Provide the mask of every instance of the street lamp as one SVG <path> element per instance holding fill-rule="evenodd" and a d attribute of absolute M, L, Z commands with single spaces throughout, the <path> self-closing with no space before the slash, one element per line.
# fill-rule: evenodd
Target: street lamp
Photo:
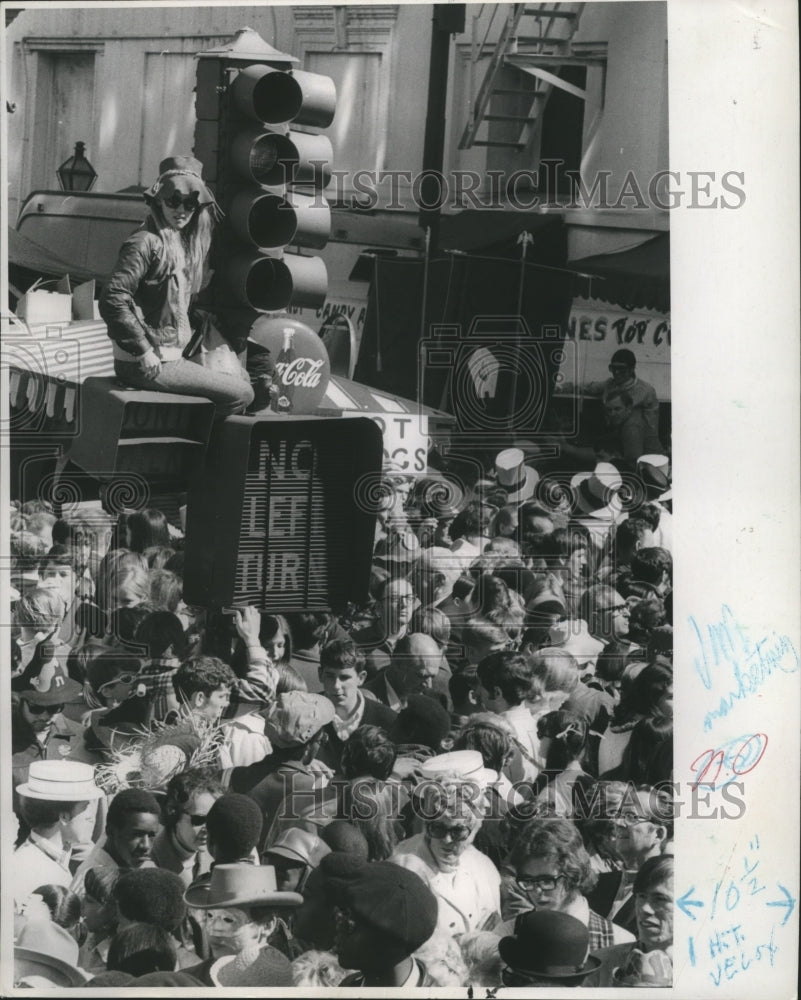
<path fill-rule="evenodd" d="M 58 179 L 62 190 L 86 192 L 91 189 L 97 177 L 96 172 L 84 154 L 85 143 L 80 141 L 75 144 L 74 153 L 57 170 Z"/>

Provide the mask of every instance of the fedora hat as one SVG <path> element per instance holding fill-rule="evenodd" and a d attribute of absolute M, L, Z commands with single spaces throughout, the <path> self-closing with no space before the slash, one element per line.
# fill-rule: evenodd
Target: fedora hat
<path fill-rule="evenodd" d="M 304 898 L 297 892 L 281 892 L 277 890 L 275 871 L 272 866 L 236 863 L 213 866 L 209 883 L 191 885 L 183 895 L 189 907 L 212 909 L 259 906 L 291 907 L 300 905 Z"/>
<path fill-rule="evenodd" d="M 102 790 L 94 783 L 94 768 L 91 764 L 65 760 L 44 760 L 31 763 L 27 782 L 18 786 L 17 791 L 20 795 L 34 799 L 53 801 L 78 802 L 97 799 L 103 796 Z"/>
<path fill-rule="evenodd" d="M 265 855 L 276 855 L 308 866 L 316 869 L 324 856 L 330 853 L 330 848 L 320 838 L 306 830 L 295 827 L 290 827 L 280 834 L 273 844 L 264 851 Z"/>
<path fill-rule="evenodd" d="M 599 516 L 621 510 L 617 495 L 622 485 L 622 477 L 615 466 L 609 463 L 598 463 L 592 472 L 579 472 L 572 477 L 571 484 L 578 506 L 583 513 L 595 516 Z"/>
<path fill-rule="evenodd" d="M 77 968 L 79 953 L 77 942 L 65 929 L 49 920 L 27 922 L 20 932 L 14 952 L 14 982 L 33 977 L 39 977 L 58 987 L 86 985 L 87 977 Z"/>
<path fill-rule="evenodd" d="M 524 452 L 518 448 L 510 448 L 502 451 L 495 456 L 495 475 L 497 483 L 506 490 L 508 503 L 518 503 L 530 499 L 534 494 L 539 478 L 539 474 L 533 467 L 526 465 Z"/>
<path fill-rule="evenodd" d="M 672 494 L 670 487 L 670 462 L 667 456 L 653 454 L 640 456 L 637 462 L 637 469 L 645 485 L 648 499 L 659 499 L 668 500 Z"/>
<path fill-rule="evenodd" d="M 419 770 L 425 779 L 434 780 L 439 778 L 456 776 L 460 780 L 475 782 L 481 788 L 485 788 L 498 780 L 498 773 L 484 766 L 482 757 L 479 751 L 471 750 L 459 750 L 437 755 L 428 759 L 421 764 Z"/>
<path fill-rule="evenodd" d="M 557 981 L 577 977 L 585 977 L 598 969 L 602 961 L 595 956 L 588 956 L 589 944 L 589 931 L 582 922 L 567 914 L 552 910 L 540 910 L 523 912 L 516 920 L 514 936 L 501 938 L 497 947 L 503 962 L 511 969 L 540 978 Z"/>

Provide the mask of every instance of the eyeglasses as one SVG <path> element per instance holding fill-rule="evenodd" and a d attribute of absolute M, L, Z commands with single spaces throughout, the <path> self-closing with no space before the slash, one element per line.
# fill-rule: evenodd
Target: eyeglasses
<path fill-rule="evenodd" d="M 628 604 L 624 602 L 624 603 L 606 607 L 601 610 L 611 613 L 626 613 L 630 614 L 631 610 Z"/>
<path fill-rule="evenodd" d="M 635 826 L 649 821 L 647 817 L 635 812 L 626 812 L 614 817 L 615 823 L 627 826 Z"/>
<path fill-rule="evenodd" d="M 199 197 L 198 192 L 192 192 L 190 195 L 182 196 L 175 190 L 172 195 L 167 199 L 162 199 L 164 205 L 174 210 L 182 206 L 188 211 L 193 211 L 199 207 Z"/>
<path fill-rule="evenodd" d="M 196 827 L 200 827 L 206 824 L 208 814 L 195 814 L 184 811 L 183 814 L 188 817 L 192 826 Z"/>
<path fill-rule="evenodd" d="M 427 824 L 428 833 L 435 839 L 440 840 L 444 840 L 449 837 L 455 842 L 463 842 L 467 840 L 472 832 L 470 827 L 464 826 L 449 826 L 443 823 L 434 821 Z"/>
<path fill-rule="evenodd" d="M 550 892 L 555 890 L 559 882 L 563 880 L 564 876 L 560 874 L 556 876 L 530 876 L 524 875 L 516 876 L 515 880 L 518 886 L 526 892 L 532 892 L 537 891 Z"/>
<path fill-rule="evenodd" d="M 33 715 L 41 715 L 46 713 L 52 717 L 63 711 L 64 705 L 37 705 L 25 701 L 29 712 Z"/>

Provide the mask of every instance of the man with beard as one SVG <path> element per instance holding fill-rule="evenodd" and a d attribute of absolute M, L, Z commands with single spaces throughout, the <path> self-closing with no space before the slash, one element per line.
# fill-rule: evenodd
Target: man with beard
<path fill-rule="evenodd" d="M 454 937 L 473 930 L 490 929 L 500 922 L 500 876 L 493 862 L 472 845 L 481 826 L 486 802 L 482 788 L 495 773 L 484 768 L 480 753 L 463 749 L 424 762 L 421 770 L 426 778 L 418 788 L 415 811 L 423 821 L 423 831 L 399 843 L 391 857 L 391 861 L 418 874 L 438 899 L 438 929 L 446 935 Z M 449 765 L 448 770 L 439 771 L 441 761 Z"/>
<path fill-rule="evenodd" d="M 321 861 L 326 899 L 334 908 L 334 948 L 342 968 L 360 970 L 342 979 L 341 987 L 426 987 L 434 984 L 423 963 L 412 956 L 433 934 L 437 925 L 437 899 L 418 875 L 389 861 L 366 863 L 348 855 L 331 854 Z"/>
<path fill-rule="evenodd" d="M 118 792 L 110 803 L 106 820 L 106 834 L 104 839 L 96 845 L 76 872 L 70 888 L 79 895 L 83 896 L 83 885 L 86 873 L 90 868 L 101 867 L 124 870 L 155 866 L 152 857 L 153 844 L 159 829 L 160 808 L 156 798 L 147 790 L 129 788 Z"/>

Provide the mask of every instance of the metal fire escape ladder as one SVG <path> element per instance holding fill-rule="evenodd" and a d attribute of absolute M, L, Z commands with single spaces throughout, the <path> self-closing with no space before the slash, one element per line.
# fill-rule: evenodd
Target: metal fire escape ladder
<path fill-rule="evenodd" d="M 590 55 L 573 53 L 571 46 L 585 3 L 552 3 L 534 5 L 510 4 L 506 19 L 494 48 L 487 40 L 497 13 L 503 5 L 497 5 L 490 19 L 482 41 L 478 43 L 477 32 L 478 17 L 474 17 L 471 57 L 471 98 L 469 118 L 459 144 L 459 149 L 469 149 L 475 146 L 511 148 L 519 151 L 527 147 L 541 127 L 543 111 L 553 87 L 558 87 L 584 100 L 585 92 L 557 76 L 559 67 L 565 65 L 583 65 L 601 61 Z M 526 114 L 501 114 L 490 111 L 495 95 L 524 95 L 532 100 Z M 483 125 L 492 122 L 520 123 L 521 128 L 516 140 L 493 140 L 487 135 L 479 139 L 479 132 Z M 512 88 L 500 86 L 503 70 L 510 65 L 535 79 L 535 88 Z M 475 68 L 491 47 L 490 60 L 477 94 L 473 85 Z"/>

